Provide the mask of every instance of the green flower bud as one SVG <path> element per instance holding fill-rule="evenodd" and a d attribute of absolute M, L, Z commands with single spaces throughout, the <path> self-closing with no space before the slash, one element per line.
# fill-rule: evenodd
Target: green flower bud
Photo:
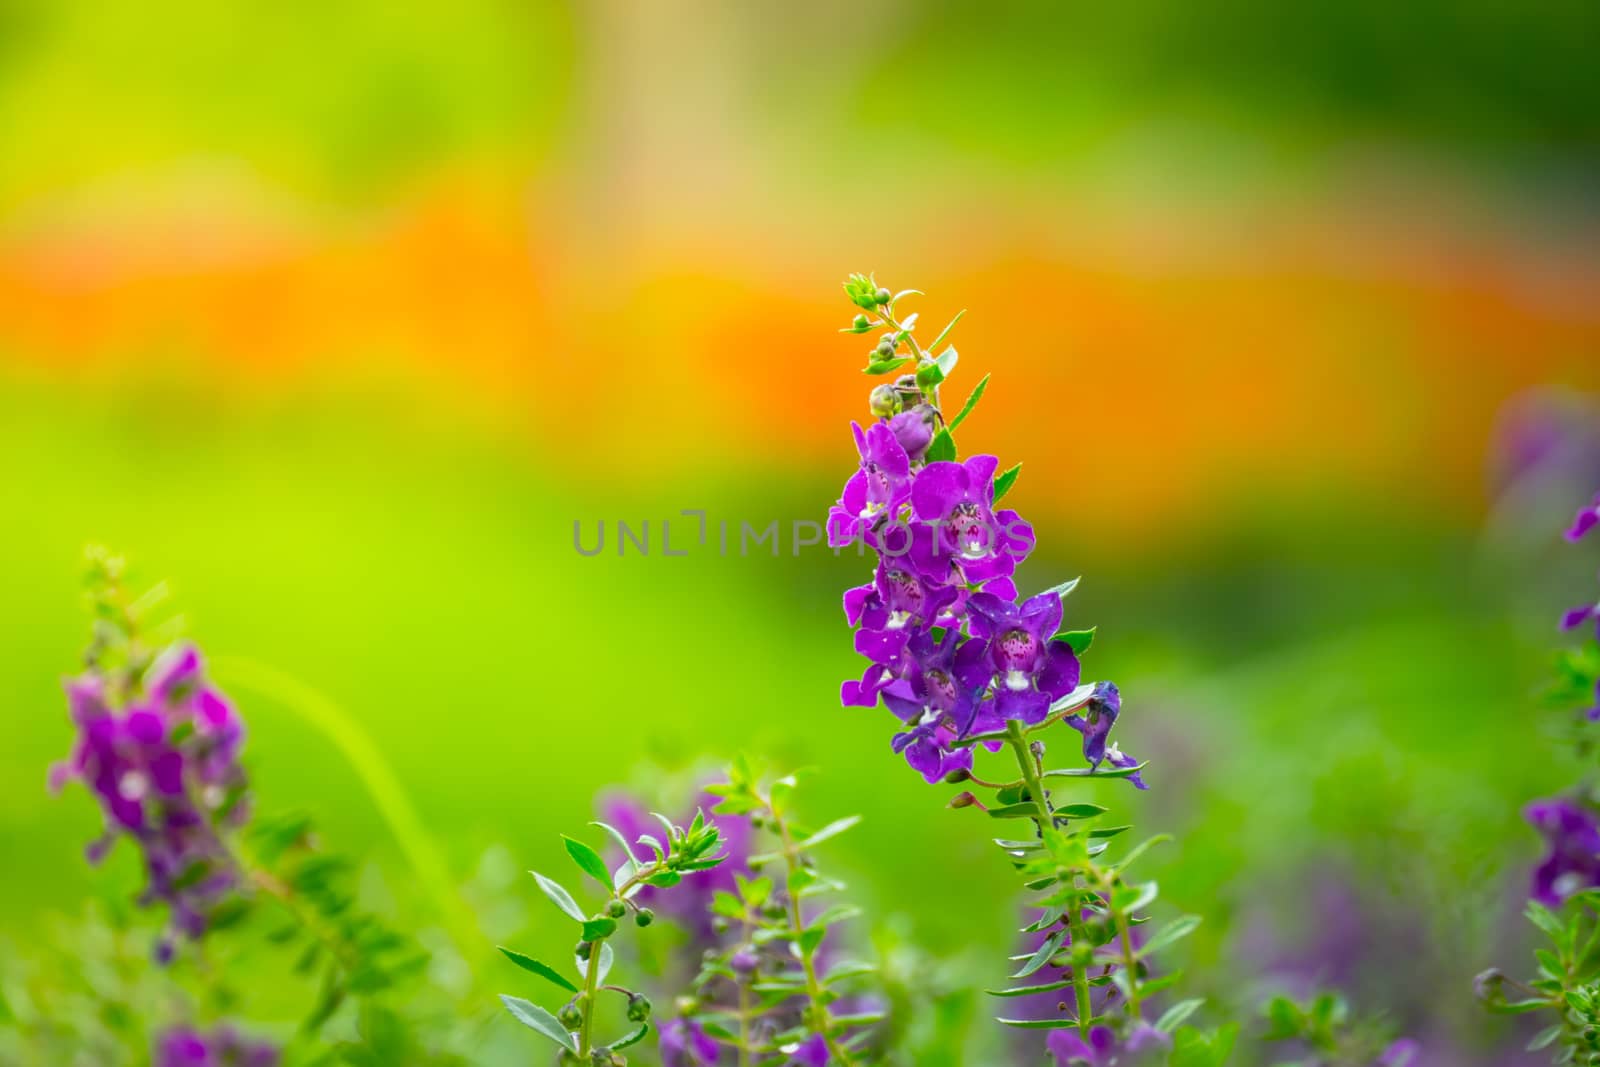
<path fill-rule="evenodd" d="M 621 899 L 614 899 L 608 904 L 607 911 L 608 915 L 612 918 L 621 918 L 627 913 L 627 905 Z"/>
<path fill-rule="evenodd" d="M 876 303 L 881 305 L 889 303 L 893 295 L 889 289 L 880 287 L 876 291 L 873 295 Z"/>
<path fill-rule="evenodd" d="M 653 910 L 648 908 L 640 908 L 636 914 L 635 919 L 637 925 L 641 928 L 649 926 L 653 921 L 655 916 Z"/>
<path fill-rule="evenodd" d="M 558 1021 L 569 1030 L 574 1030 L 581 1026 L 582 1020 L 582 1012 L 574 1002 L 568 1002 L 557 1014 Z"/>
<path fill-rule="evenodd" d="M 866 332 L 871 328 L 871 324 L 867 316 L 858 314 L 853 320 L 852 327 L 855 332 L 862 333 Z"/>
<path fill-rule="evenodd" d="M 590 958 L 593 947 L 591 942 L 587 941 L 581 941 L 576 944 L 575 953 L 578 958 L 586 960 Z"/>
<path fill-rule="evenodd" d="M 641 994 L 630 994 L 627 1003 L 627 1017 L 630 1022 L 643 1022 L 649 1018 L 652 1010 L 652 1005 L 648 998 Z"/>
<path fill-rule="evenodd" d="M 869 396 L 869 407 L 873 415 L 882 418 L 887 418 L 899 413 L 901 409 L 901 398 L 899 393 L 892 385 L 880 384 L 873 389 Z"/>
<path fill-rule="evenodd" d="M 894 357 L 896 350 L 896 346 L 891 342 L 886 340 L 877 345 L 875 351 L 878 356 L 883 359 L 888 359 Z"/>

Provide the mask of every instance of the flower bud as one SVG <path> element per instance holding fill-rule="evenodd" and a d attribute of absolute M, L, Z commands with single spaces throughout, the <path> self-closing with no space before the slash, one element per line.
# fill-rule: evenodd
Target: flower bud
<path fill-rule="evenodd" d="M 589 960 L 593 948 L 592 943 L 588 941 L 579 941 L 575 948 L 575 953 L 579 959 Z"/>
<path fill-rule="evenodd" d="M 557 1012 L 557 1018 L 560 1023 L 570 1030 L 578 1029 L 582 1022 L 582 1012 L 575 1003 L 570 1001 Z"/>
<path fill-rule="evenodd" d="M 888 359 L 894 357 L 896 350 L 896 346 L 890 341 L 886 340 L 881 342 L 876 346 L 875 351 L 878 356 L 883 359 Z"/>
<path fill-rule="evenodd" d="M 755 953 L 747 948 L 741 948 L 730 957 L 729 965 L 738 974 L 747 976 L 755 971 L 759 964 L 759 959 Z"/>
<path fill-rule="evenodd" d="M 870 321 L 866 315 L 859 314 L 853 320 L 852 327 L 855 332 L 863 333 L 870 329 Z"/>
<path fill-rule="evenodd" d="M 897 441 L 913 461 L 920 460 L 934 437 L 935 413 L 932 407 L 924 403 L 891 417 L 888 424 Z"/>
<path fill-rule="evenodd" d="M 880 384 L 873 389 L 869 396 L 869 407 L 873 415 L 883 419 L 898 414 L 901 410 L 901 401 L 899 393 L 894 386 L 886 384 Z"/>
<path fill-rule="evenodd" d="M 637 925 L 641 928 L 649 926 L 653 921 L 655 916 L 653 910 L 649 908 L 640 908 L 636 914 L 635 919 Z"/>
<path fill-rule="evenodd" d="M 607 908 L 608 915 L 612 918 L 621 918 L 626 914 L 627 908 L 625 903 L 619 899 L 614 899 L 609 904 Z"/>
<path fill-rule="evenodd" d="M 962 792 L 951 799 L 947 806 L 953 809 L 964 808 L 972 806 L 977 803 L 977 799 L 973 793 L 969 792 Z"/>
<path fill-rule="evenodd" d="M 627 1017 L 630 1022 L 643 1022 L 649 1018 L 652 1010 L 652 1005 L 648 998 L 641 994 L 635 993 L 629 996 L 627 1003 Z"/>
<path fill-rule="evenodd" d="M 970 780 L 971 776 L 970 770 L 963 768 L 958 768 L 945 775 L 944 780 L 947 784 L 958 784 Z"/>
<path fill-rule="evenodd" d="M 1494 1003 L 1503 997 L 1503 984 L 1505 977 L 1502 971 L 1497 968 L 1490 968 L 1476 975 L 1473 981 L 1474 995 L 1481 1001 L 1487 1003 Z"/>
<path fill-rule="evenodd" d="M 882 305 L 890 302 L 893 295 L 888 288 L 879 287 L 873 295 L 876 303 Z"/>

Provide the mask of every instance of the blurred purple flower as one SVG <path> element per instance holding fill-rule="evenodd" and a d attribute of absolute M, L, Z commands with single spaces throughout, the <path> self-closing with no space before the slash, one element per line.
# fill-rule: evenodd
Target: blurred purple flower
<path fill-rule="evenodd" d="M 722 799 L 703 792 L 696 798 L 696 805 L 719 830 L 725 860 L 715 868 L 683 874 L 682 881 L 668 893 L 647 885 L 639 889 L 634 899 L 640 906 L 647 906 L 677 923 L 692 935 L 701 947 L 714 946 L 716 941 L 710 904 L 717 891 L 733 891 L 736 887 L 736 875 L 747 875 L 753 832 L 748 817 L 711 812 Z M 637 799 L 626 793 L 614 792 L 602 796 L 599 805 L 601 818 L 621 832 L 633 845 L 633 858 L 644 863 L 655 856 L 648 846 L 637 843 L 640 836 L 646 834 L 660 835 L 660 826 Z"/>
<path fill-rule="evenodd" d="M 191 939 L 203 935 L 212 910 L 236 888 L 237 869 L 218 831 L 246 820 L 245 776 L 238 760 L 244 729 L 235 711 L 219 691 L 205 682 L 200 655 L 191 645 L 182 645 L 168 651 L 147 671 L 140 691 L 120 710 L 112 705 L 104 679 L 93 673 L 67 682 L 70 716 L 79 734 L 70 759 L 51 768 L 50 786 L 58 790 L 71 780 L 82 780 L 100 801 L 107 831 L 85 850 L 91 862 L 98 862 L 120 836 L 131 838 L 141 849 L 148 879 L 140 901 L 147 906 L 161 900 L 170 905 L 172 930 Z M 156 951 L 163 962 L 171 958 L 172 946 L 164 941 Z"/>
<path fill-rule="evenodd" d="M 712 1067 L 718 1062 L 719 1046 L 698 1023 L 683 1019 L 674 1019 L 661 1029 L 659 1047 L 663 1067 Z"/>
<path fill-rule="evenodd" d="M 1527 820 L 1545 839 L 1548 849 L 1547 857 L 1533 870 L 1529 895 L 1533 900 L 1551 907 L 1559 906 L 1567 897 L 1581 890 L 1600 885 L 1600 822 L 1592 810 L 1565 796 L 1530 803 L 1523 811 Z"/>
<path fill-rule="evenodd" d="M 1566 539 L 1571 542 L 1577 542 L 1592 529 L 1600 524 L 1600 493 L 1596 493 L 1590 504 L 1580 509 L 1576 514 L 1572 525 L 1565 533 Z"/>
<path fill-rule="evenodd" d="M 222 1025 L 206 1032 L 186 1027 L 167 1030 L 158 1038 L 153 1059 L 153 1067 L 276 1067 L 280 1059 L 280 1050 L 271 1044 L 246 1039 L 230 1026 Z"/>
<path fill-rule="evenodd" d="M 1421 1046 L 1414 1040 L 1408 1038 L 1397 1040 L 1388 1045 L 1375 1063 L 1373 1067 L 1415 1067 L 1421 1054 Z"/>
<path fill-rule="evenodd" d="M 1047 1040 L 1047 1048 L 1059 1067 L 1122 1067 L 1143 1061 L 1147 1055 L 1171 1048 L 1169 1035 L 1140 1020 L 1134 1024 L 1127 1036 L 1119 1041 L 1111 1027 L 1092 1026 L 1086 1041 L 1074 1030 L 1053 1030 Z"/>
<path fill-rule="evenodd" d="M 1574 608 L 1564 614 L 1561 624 L 1562 631 L 1570 631 L 1590 621 L 1594 621 L 1596 625 L 1596 637 L 1600 640 L 1600 604 L 1592 604 Z"/>

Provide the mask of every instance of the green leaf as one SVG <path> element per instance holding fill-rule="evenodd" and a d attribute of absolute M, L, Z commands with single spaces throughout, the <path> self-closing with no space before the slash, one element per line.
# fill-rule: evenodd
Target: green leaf
<path fill-rule="evenodd" d="M 620 830 L 610 824 L 600 821 L 594 821 L 589 824 L 602 829 L 616 842 L 624 857 L 633 859 L 633 849 Z"/>
<path fill-rule="evenodd" d="M 678 872 L 670 870 L 662 870 L 645 879 L 647 884 L 661 888 L 669 888 L 678 884 L 681 880 L 681 876 Z"/>
<path fill-rule="evenodd" d="M 643 1023 L 622 1037 L 610 1043 L 609 1047 L 616 1050 L 628 1047 L 641 1041 L 649 1032 L 649 1027 L 647 1023 Z"/>
<path fill-rule="evenodd" d="M 993 503 L 998 503 L 1006 494 L 1015 482 L 1020 473 L 1021 462 L 997 476 L 994 483 L 994 490 Z"/>
<path fill-rule="evenodd" d="M 592 942 L 610 936 L 617 928 L 617 921 L 609 917 L 601 917 L 583 921 L 582 936 L 584 940 Z"/>
<path fill-rule="evenodd" d="M 979 382 L 967 399 L 956 417 L 948 424 L 951 431 L 955 430 L 973 410 L 984 393 L 991 376 L 986 374 Z"/>
<path fill-rule="evenodd" d="M 588 845 L 569 837 L 563 835 L 563 841 L 567 852 L 577 866 L 607 889 L 611 889 L 611 874 L 601 856 Z"/>
<path fill-rule="evenodd" d="M 1105 763 L 1101 764 L 1099 768 L 1077 768 L 1055 769 L 1044 772 L 1041 777 L 1106 778 L 1110 779 L 1131 777 L 1149 765 L 1147 760 L 1134 766 L 1123 768 L 1115 767 Z"/>
<path fill-rule="evenodd" d="M 1190 1017 L 1204 1002 L 1204 998 L 1194 998 L 1182 1001 L 1174 1005 L 1161 1015 L 1155 1025 L 1158 1030 L 1170 1033 Z"/>
<path fill-rule="evenodd" d="M 1109 809 L 1096 804 L 1084 802 L 1064 805 L 1057 807 L 1054 812 L 1058 815 L 1073 818 L 1088 818 L 1104 813 Z"/>
<path fill-rule="evenodd" d="M 932 362 L 920 368 L 917 373 L 917 383 L 925 388 L 939 385 L 952 373 L 960 357 L 952 346 Z"/>
<path fill-rule="evenodd" d="M 1058 930 L 1046 938 L 1019 970 L 1009 976 L 1014 979 L 1025 978 L 1042 968 L 1059 949 L 1066 934 L 1065 930 Z"/>
<path fill-rule="evenodd" d="M 861 819 L 860 815 L 852 815 L 834 821 L 803 839 L 795 845 L 797 849 L 808 849 L 847 831 L 860 823 Z"/>
<path fill-rule="evenodd" d="M 558 883 L 535 871 L 530 871 L 543 893 L 568 916 L 581 923 L 586 921 L 587 917 L 568 892 Z"/>
<path fill-rule="evenodd" d="M 949 322 L 935 338 L 928 347 L 931 350 L 936 349 L 946 338 L 951 332 L 956 325 L 966 313 L 966 309 L 961 309 Z"/>
<path fill-rule="evenodd" d="M 885 360 L 875 360 L 869 363 L 867 367 L 862 370 L 864 374 L 878 376 L 891 373 L 912 361 L 912 357 L 901 357 Z"/>
<path fill-rule="evenodd" d="M 551 982 L 571 992 L 578 992 L 578 987 L 564 976 L 549 966 L 528 956 L 504 946 L 498 946 L 500 951 L 514 964 Z"/>
<path fill-rule="evenodd" d="M 1149 938 L 1140 948 L 1138 953 L 1140 957 L 1159 951 L 1186 936 L 1200 925 L 1202 919 L 1198 916 L 1190 915 L 1175 919 Z"/>
<path fill-rule="evenodd" d="M 579 1049 L 576 1039 L 552 1014 L 535 1004 L 523 999 L 502 994 L 500 999 L 515 1018 L 526 1026 L 540 1033 L 564 1048 L 574 1053 Z"/>
<path fill-rule="evenodd" d="M 1037 818 L 1040 814 L 1039 808 L 1034 802 L 1025 802 L 1005 805 L 988 809 L 988 815 L 992 818 L 1000 819 L 1017 818 Z"/>
<path fill-rule="evenodd" d="M 935 436 L 926 451 L 925 456 L 927 462 L 954 461 L 957 457 L 957 452 L 954 440 L 948 428 L 939 431 Z"/>
<path fill-rule="evenodd" d="M 987 994 L 998 997 L 1014 997 L 1049 992 L 1072 987 L 1073 979 L 1068 979 L 1041 984 L 1001 989 L 990 989 L 984 990 Z"/>
<path fill-rule="evenodd" d="M 1004 1025 L 1021 1029 L 1063 1029 L 1076 1028 L 1078 1024 L 1076 1020 L 1063 1015 L 1050 1017 L 1038 1020 L 1017 1020 L 997 1017 L 996 1021 Z"/>
<path fill-rule="evenodd" d="M 1066 643 L 1076 655 L 1082 655 L 1091 645 L 1095 636 L 1097 627 L 1092 627 L 1087 629 L 1062 632 L 1057 634 L 1054 639 Z"/>
<path fill-rule="evenodd" d="M 1075 709 L 1087 703 L 1094 693 L 1096 683 L 1088 683 L 1078 686 L 1069 693 L 1053 702 L 1050 708 L 1050 713 L 1054 714 Z"/>

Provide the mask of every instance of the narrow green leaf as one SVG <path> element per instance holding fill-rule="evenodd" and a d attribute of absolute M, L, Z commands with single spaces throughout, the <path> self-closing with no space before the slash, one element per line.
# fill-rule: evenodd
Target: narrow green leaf
<path fill-rule="evenodd" d="M 988 815 L 992 818 L 1000 819 L 1019 818 L 1033 818 L 1038 817 L 1040 813 L 1037 805 L 1030 801 L 1021 803 L 1011 804 L 988 809 Z"/>
<path fill-rule="evenodd" d="M 550 1012 L 524 999 L 501 994 L 500 999 L 515 1018 L 526 1026 L 540 1033 L 564 1048 L 574 1053 L 578 1050 L 577 1040 Z"/>
<path fill-rule="evenodd" d="M 504 946 L 498 946 L 499 950 L 514 964 L 551 982 L 571 992 L 578 992 L 578 987 L 563 975 L 544 963 Z"/>
<path fill-rule="evenodd" d="M 1186 936 L 1200 925 L 1202 919 L 1198 916 L 1190 915 L 1173 920 L 1149 938 L 1140 948 L 1137 954 L 1141 957 L 1159 951 Z"/>
<path fill-rule="evenodd" d="M 1020 473 L 1021 462 L 996 477 L 994 484 L 994 490 L 993 503 L 997 503 L 1005 496 L 1017 479 Z"/>
<path fill-rule="evenodd" d="M 586 921 L 587 917 L 568 892 L 558 883 L 535 871 L 530 871 L 543 893 L 568 916 L 581 923 Z"/>
<path fill-rule="evenodd" d="M 1030 995 L 1058 990 L 1071 987 L 1074 981 L 1068 979 L 1035 985 L 1024 986 L 1001 989 L 990 989 L 984 990 L 987 994 L 998 997 L 1013 997 Z"/>
<path fill-rule="evenodd" d="M 948 424 L 951 431 L 955 430 L 965 420 L 975 407 L 982 396 L 990 379 L 990 375 L 986 374 L 978 383 L 955 418 Z"/>
<path fill-rule="evenodd" d="M 610 1043 L 609 1047 L 616 1050 L 628 1047 L 641 1041 L 649 1032 L 649 1027 L 647 1023 L 643 1023 L 622 1037 Z"/>
<path fill-rule="evenodd" d="M 860 823 L 861 819 L 860 815 L 851 815 L 834 821 L 806 837 L 795 846 L 799 849 L 808 849 L 847 831 Z"/>
<path fill-rule="evenodd" d="M 957 451 L 953 437 L 948 428 L 938 431 L 925 454 L 927 462 L 955 461 L 957 457 Z"/>
<path fill-rule="evenodd" d="M 1054 1016 L 1039 1020 L 1017 1020 L 997 1017 L 996 1021 L 1004 1025 L 1021 1029 L 1067 1029 L 1076 1028 L 1078 1024 L 1074 1019 L 1064 1016 Z"/>
<path fill-rule="evenodd" d="M 611 888 L 611 874 L 602 858 L 594 849 L 584 843 L 563 835 L 563 841 L 567 852 L 577 866 L 607 889 Z"/>
<path fill-rule="evenodd" d="M 1058 930 L 1047 937 L 1019 970 L 1013 973 L 1010 977 L 1014 979 L 1025 978 L 1042 968 L 1048 961 L 1060 948 L 1063 939 L 1066 935 L 1066 931 Z"/>
<path fill-rule="evenodd" d="M 871 362 L 862 370 L 867 375 L 879 376 L 891 373 L 912 361 L 912 357 L 901 357 L 885 360 L 875 360 Z"/>
<path fill-rule="evenodd" d="M 961 309 L 949 322 L 935 338 L 928 347 L 931 350 L 936 349 L 946 338 L 951 332 L 956 325 L 966 313 L 966 309 Z"/>
<path fill-rule="evenodd" d="M 625 858 L 633 858 L 633 849 L 620 830 L 604 821 L 594 821 L 589 824 L 604 830 L 615 842 Z"/>
<path fill-rule="evenodd" d="M 1164 1012 L 1155 1024 L 1157 1029 L 1169 1033 L 1173 1031 L 1193 1014 L 1204 1002 L 1203 998 L 1193 998 L 1178 1002 Z"/>

